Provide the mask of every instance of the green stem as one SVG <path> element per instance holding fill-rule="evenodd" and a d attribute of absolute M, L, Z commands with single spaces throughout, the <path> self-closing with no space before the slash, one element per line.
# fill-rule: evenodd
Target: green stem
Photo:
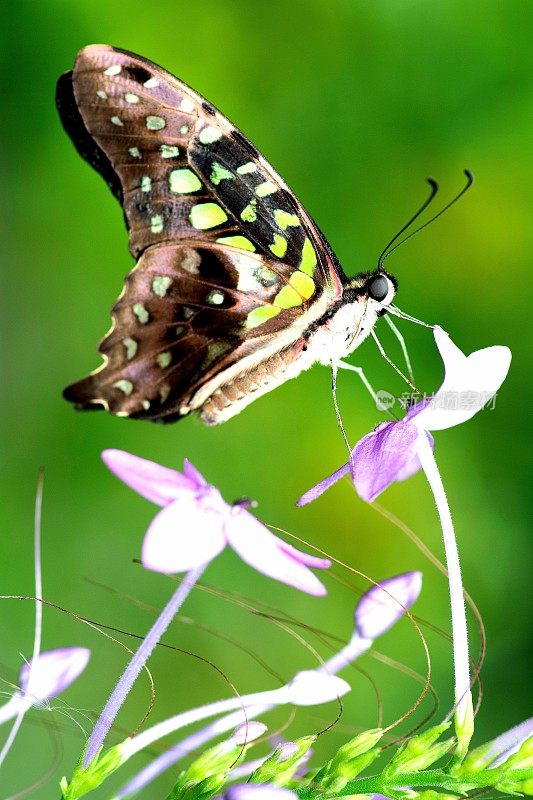
<path fill-rule="evenodd" d="M 450 775 L 442 769 L 424 770 L 408 773 L 398 773 L 395 777 L 382 774 L 360 778 L 349 782 L 338 794 L 342 796 L 357 794 L 368 794 L 375 793 L 387 795 L 387 790 L 398 790 L 404 787 L 442 789 L 462 794 L 471 789 L 493 786 L 501 781 L 503 776 L 505 780 L 518 783 L 533 778 L 533 768 L 521 768 L 523 769 L 506 770 L 504 777 L 498 769 L 487 769 L 457 777 Z"/>

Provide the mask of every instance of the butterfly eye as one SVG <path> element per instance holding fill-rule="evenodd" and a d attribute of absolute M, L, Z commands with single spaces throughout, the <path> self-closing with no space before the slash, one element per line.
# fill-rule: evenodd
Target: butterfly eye
<path fill-rule="evenodd" d="M 372 279 L 368 286 L 368 296 L 372 299 L 378 302 L 384 301 L 392 288 L 390 281 L 383 275 L 378 275 Z"/>

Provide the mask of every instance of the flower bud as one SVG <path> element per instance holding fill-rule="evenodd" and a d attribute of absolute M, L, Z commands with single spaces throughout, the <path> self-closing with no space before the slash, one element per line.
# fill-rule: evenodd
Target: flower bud
<path fill-rule="evenodd" d="M 405 573 L 383 581 L 372 587 L 362 596 L 355 610 L 355 623 L 357 632 L 361 637 L 372 640 L 380 636 L 396 623 L 396 621 L 404 615 L 406 610 L 415 602 L 420 593 L 422 585 L 422 576 L 420 572 L 413 571 Z"/>
<path fill-rule="evenodd" d="M 19 676 L 21 692 L 27 692 L 26 699 L 32 705 L 53 698 L 65 690 L 83 672 L 90 658 L 90 650 L 80 647 L 69 647 L 42 652 L 35 661 L 29 661 L 22 666 Z"/>

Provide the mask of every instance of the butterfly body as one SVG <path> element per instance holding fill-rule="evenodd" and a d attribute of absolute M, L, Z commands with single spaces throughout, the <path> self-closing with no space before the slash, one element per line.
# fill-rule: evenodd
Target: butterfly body
<path fill-rule="evenodd" d="M 368 334 L 395 294 L 395 280 L 381 272 L 347 278 L 325 238 L 289 189 L 248 140 L 198 94 L 159 67 L 135 55 L 103 45 L 93 45 L 79 52 L 74 70 L 59 79 L 57 100 L 62 122 L 80 153 L 103 177 L 122 204 L 130 238 L 130 250 L 137 261 L 113 310 L 113 326 L 99 347 L 105 361 L 97 371 L 65 390 L 65 396 L 79 408 L 103 408 L 117 415 L 171 422 L 195 410 L 208 425 L 225 421 L 260 396 L 316 363 L 330 364 L 352 352 Z"/>

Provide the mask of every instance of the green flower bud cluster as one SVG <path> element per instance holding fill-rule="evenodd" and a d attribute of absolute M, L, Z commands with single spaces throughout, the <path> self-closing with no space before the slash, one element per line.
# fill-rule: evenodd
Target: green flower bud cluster
<path fill-rule="evenodd" d="M 334 757 L 313 775 L 311 782 L 314 786 L 319 786 L 330 794 L 342 791 L 349 781 L 355 778 L 378 757 L 380 750 L 376 746 L 383 735 L 382 729 L 371 729 L 357 736 L 339 749 Z"/>
<path fill-rule="evenodd" d="M 60 787 L 62 800 L 77 800 L 102 784 L 123 762 L 122 748 L 120 744 L 106 750 L 102 755 L 98 754 L 86 768 L 82 767 L 83 753 L 75 769 L 70 784 L 65 776 L 60 780 Z"/>
<path fill-rule="evenodd" d="M 283 744 L 276 748 L 270 757 L 266 759 L 250 778 L 250 783 L 271 783 L 278 786 L 286 786 L 293 777 L 309 750 L 316 740 L 315 736 L 309 736 L 298 739 L 292 744 L 294 748 L 289 754 L 287 744 Z"/>
<path fill-rule="evenodd" d="M 227 777 L 231 769 L 247 750 L 247 746 L 236 744 L 230 740 L 221 743 L 209 749 L 202 754 L 185 770 L 181 772 L 167 799 L 168 800 L 206 800 L 219 792 L 226 782 Z"/>
<path fill-rule="evenodd" d="M 418 771 L 425 769 L 433 764 L 449 752 L 454 745 L 455 740 L 451 738 L 442 742 L 437 742 L 441 735 L 450 727 L 450 723 L 443 723 L 407 740 L 400 748 L 386 767 L 384 775 L 391 778 L 403 773 Z"/>

